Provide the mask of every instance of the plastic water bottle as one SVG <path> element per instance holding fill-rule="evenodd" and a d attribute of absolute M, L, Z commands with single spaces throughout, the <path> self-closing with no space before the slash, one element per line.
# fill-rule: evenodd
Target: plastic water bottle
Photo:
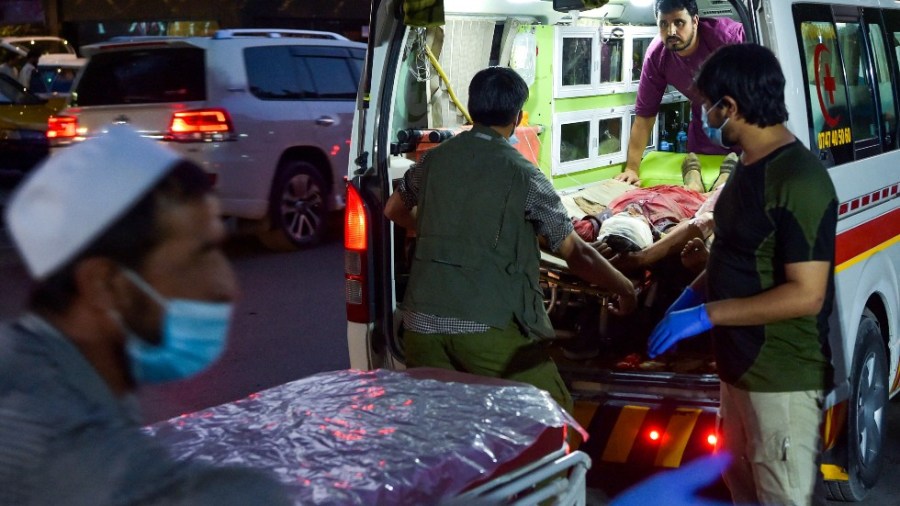
<path fill-rule="evenodd" d="M 664 140 L 660 142 L 660 151 L 670 152 L 671 150 L 671 144 L 667 141 Z"/>
<path fill-rule="evenodd" d="M 534 83 L 535 76 L 536 50 L 537 52 L 536 36 L 533 28 L 529 31 L 525 31 L 517 33 L 514 38 L 510 55 L 509 67 L 513 69 L 519 74 L 529 87 Z"/>
<path fill-rule="evenodd" d="M 686 153 L 687 151 L 686 147 L 687 137 L 687 133 L 682 129 L 677 133 L 676 138 L 676 152 L 681 153 Z"/>

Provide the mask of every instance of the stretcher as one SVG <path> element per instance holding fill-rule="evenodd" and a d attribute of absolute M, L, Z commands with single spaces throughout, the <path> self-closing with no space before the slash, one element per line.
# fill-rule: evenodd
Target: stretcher
<path fill-rule="evenodd" d="M 166 420 L 144 429 L 164 443 L 175 458 L 200 460 L 215 465 L 241 465 L 270 471 L 284 483 L 297 504 L 522 504 L 585 505 L 585 477 L 591 461 L 586 454 L 567 448 L 568 430 L 573 429 L 586 436 L 582 428 L 544 392 L 529 385 L 434 369 L 417 369 L 404 372 L 346 370 L 323 373 L 265 390 L 240 400 Z"/>
<path fill-rule="evenodd" d="M 570 272 L 565 261 L 549 253 L 542 252 L 540 268 L 541 283 L 545 293 L 545 301 L 558 338 L 549 349 L 573 396 L 575 417 L 590 435 L 590 439 L 578 448 L 589 455 L 593 463 L 587 478 L 587 485 L 613 493 L 619 490 L 617 484 L 609 485 L 607 477 L 611 473 L 632 478 L 621 482 L 630 484 L 642 477 L 662 469 L 674 468 L 714 451 L 716 442 L 716 414 L 719 384 L 710 353 L 703 343 L 686 343 L 678 351 L 652 361 L 645 353 L 646 337 L 668 303 L 653 302 L 661 288 L 655 274 L 649 272 L 636 282 L 640 307 L 626 319 L 612 317 L 607 310 L 608 294 L 587 283 Z M 571 359 L 565 353 L 568 343 L 586 338 L 597 343 L 598 353 L 591 358 Z"/>

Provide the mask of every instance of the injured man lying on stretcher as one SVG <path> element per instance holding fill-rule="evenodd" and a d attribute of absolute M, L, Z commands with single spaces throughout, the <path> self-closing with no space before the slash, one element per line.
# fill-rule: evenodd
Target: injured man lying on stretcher
<path fill-rule="evenodd" d="M 720 187 L 706 195 L 678 186 L 657 186 L 629 191 L 610 202 L 609 208 L 595 215 L 588 215 L 580 220 L 573 220 L 576 231 L 584 240 L 590 243 L 626 275 L 633 275 L 641 270 L 648 269 L 668 256 L 680 254 L 683 266 L 696 275 L 702 270 L 706 257 L 703 248 L 711 239 L 714 222 L 712 212 L 718 197 Z"/>
<path fill-rule="evenodd" d="M 586 297 L 571 338 L 561 342 L 562 354 L 570 360 L 583 360 L 597 357 L 602 346 L 622 341 L 631 342 L 633 349 L 625 355 L 629 366 L 642 362 L 644 324 L 657 321 L 667 307 L 690 281 L 704 268 L 708 252 L 706 242 L 711 240 L 713 228 L 713 210 L 722 186 L 708 193 L 702 193 L 679 186 L 661 185 L 647 188 L 637 188 L 625 192 L 610 201 L 605 209 L 573 221 L 577 233 L 594 247 L 639 286 L 645 286 L 641 311 L 632 317 L 618 318 L 602 315 L 603 304 Z"/>

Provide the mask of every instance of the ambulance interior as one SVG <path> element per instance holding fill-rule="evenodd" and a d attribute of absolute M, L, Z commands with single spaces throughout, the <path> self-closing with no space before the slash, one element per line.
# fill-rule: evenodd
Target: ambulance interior
<path fill-rule="evenodd" d="M 611 0 L 600 8 L 585 10 L 581 0 L 444 0 L 445 22 L 441 27 L 407 28 L 401 62 L 397 74 L 391 122 L 391 180 L 395 182 L 424 152 L 469 126 L 465 111 L 468 83 L 477 71 L 491 65 L 509 66 L 519 71 L 531 89 L 523 121 L 516 131 L 516 148 L 546 174 L 560 194 L 570 216 L 576 219 L 601 213 L 612 199 L 635 187 L 612 179 L 624 165 L 644 53 L 657 33 L 653 1 Z M 647 384 L 671 386 L 671 378 L 684 378 L 697 396 L 716 396 L 718 389 L 708 336 L 680 343 L 677 351 L 651 361 L 646 354 L 647 337 L 667 306 L 695 275 L 682 267 L 677 255 L 647 271 L 632 274 L 640 289 L 639 308 L 631 317 L 617 318 L 607 313 L 606 296 L 569 273 L 563 261 L 546 254 L 542 261 L 545 302 L 559 338 L 552 347 L 555 359 L 572 387 L 604 390 L 601 384 L 624 379 L 640 392 Z M 682 184 L 681 163 L 685 156 L 684 133 L 690 117 L 690 105 L 684 96 L 670 87 L 666 93 L 641 166 L 642 186 Z M 401 232 L 395 235 L 395 257 L 394 263 L 397 300 L 402 301 L 412 240 Z M 698 0 L 701 17 L 725 16 L 741 22 L 747 16 L 727 0 Z M 600 354 L 591 358 L 568 359 L 564 350 L 576 339 L 592 341 Z M 722 156 L 703 160 L 703 181 L 714 181 Z M 396 331 L 392 349 L 402 358 L 402 340 Z"/>

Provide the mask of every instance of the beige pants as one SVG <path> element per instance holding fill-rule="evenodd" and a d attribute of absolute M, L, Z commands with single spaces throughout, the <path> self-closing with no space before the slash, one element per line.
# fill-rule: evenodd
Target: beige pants
<path fill-rule="evenodd" d="M 722 382 L 719 418 L 720 447 L 732 453 L 734 461 L 723 477 L 736 504 L 789 505 L 803 506 L 811 504 L 818 471 L 817 461 L 820 450 L 820 426 L 822 421 L 823 391 L 806 391 L 775 393 L 746 391 Z"/>

